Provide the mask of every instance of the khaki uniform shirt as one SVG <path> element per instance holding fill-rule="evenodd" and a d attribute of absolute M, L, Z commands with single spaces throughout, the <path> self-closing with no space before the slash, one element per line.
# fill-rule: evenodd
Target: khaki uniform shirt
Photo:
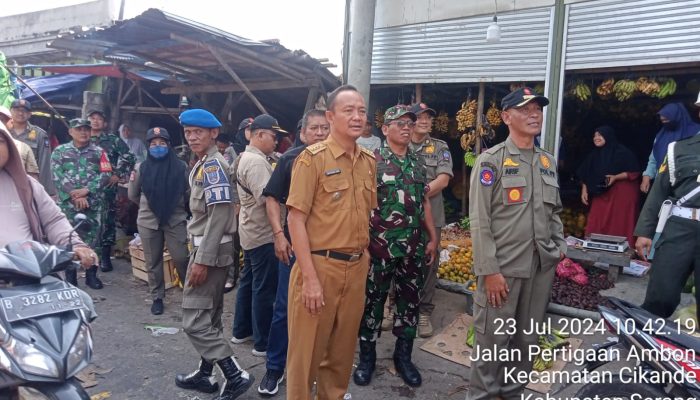
<path fill-rule="evenodd" d="M 546 270 L 556 265 L 562 253 L 566 254 L 566 243 L 563 236 L 563 226 L 558 215 L 562 209 L 560 198 L 556 164 L 553 156 L 536 146 L 533 151 L 533 157 L 529 158 L 509 138 L 504 142 L 496 145 L 479 156 L 471 175 L 469 203 L 469 213 L 474 254 L 474 268 L 477 276 L 500 273 L 507 277 L 530 278 L 535 273 L 531 269 L 534 257 L 539 256 L 542 269 Z"/>
<path fill-rule="evenodd" d="M 352 155 L 345 152 L 331 135 L 326 140 L 307 147 L 298 157 L 292 170 L 291 187 L 286 204 L 308 215 L 306 226 L 311 251 L 330 250 L 354 254 L 364 251 L 369 245 L 369 221 L 370 211 L 378 206 L 376 192 L 376 165 L 373 153 L 357 144 Z"/>
<path fill-rule="evenodd" d="M 151 209 L 146 196 L 142 191 L 140 175 L 140 164 L 137 164 L 132 172 L 128 186 L 128 196 L 131 201 L 139 205 L 139 209 L 137 219 L 137 225 L 142 226 L 149 229 L 156 230 L 160 229 L 159 221 Z M 185 196 L 190 196 L 187 190 L 184 196 L 178 203 L 166 226 L 173 227 L 183 222 L 187 219 L 187 213 L 185 205 Z M 187 180 L 187 176 L 183 176 L 183 180 Z M 187 189 L 190 184 L 186 184 Z"/>
<path fill-rule="evenodd" d="M 238 182 L 237 189 L 241 207 L 240 212 L 240 219 L 239 232 L 241 247 L 245 250 L 250 250 L 263 245 L 274 242 L 272 228 L 267 217 L 265 199 L 262 194 L 272 174 L 273 168 L 267 160 L 267 156 L 254 146 L 248 145 L 245 151 L 241 154 L 236 175 Z M 241 185 L 251 191 L 252 195 L 242 189 Z"/>
<path fill-rule="evenodd" d="M 48 134 L 41 128 L 28 123 L 26 129 L 21 133 L 12 132 L 16 139 L 28 145 L 34 154 L 39 170 L 39 181 L 50 195 L 56 194 L 56 188 L 53 181 L 51 167 L 51 149 Z"/>
<path fill-rule="evenodd" d="M 20 156 L 22 164 L 25 170 L 29 174 L 39 174 L 39 168 L 37 164 L 36 160 L 31 148 L 26 144 L 14 138 L 13 140 Z"/>
<path fill-rule="evenodd" d="M 214 144 L 208 151 L 206 156 L 196 163 L 189 176 L 190 190 L 190 209 L 192 217 L 188 225 L 188 233 L 193 236 L 202 236 L 201 243 L 196 252 L 194 263 L 210 266 L 226 267 L 232 263 L 232 255 L 226 260 L 219 260 L 218 255 L 219 246 L 226 235 L 231 235 L 236 232 L 236 219 L 231 198 L 232 188 L 231 182 L 230 169 L 224 158 Z"/>
<path fill-rule="evenodd" d="M 453 165 L 450 151 L 446 142 L 428 136 L 423 142 L 419 143 L 410 142 L 409 146 L 411 150 L 424 160 L 427 170 L 427 182 L 431 182 L 441 174 L 446 174 L 454 178 L 453 169 Z M 443 227 L 445 224 L 445 219 L 444 202 L 442 192 L 441 192 L 430 198 L 432 214 L 435 227 Z"/>

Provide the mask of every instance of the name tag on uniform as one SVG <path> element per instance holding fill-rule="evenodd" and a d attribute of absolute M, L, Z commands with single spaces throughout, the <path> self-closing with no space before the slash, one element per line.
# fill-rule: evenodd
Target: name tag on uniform
<path fill-rule="evenodd" d="M 325 170 L 325 175 L 328 176 L 336 175 L 341 173 L 341 170 L 339 169 L 334 169 L 326 171 Z"/>

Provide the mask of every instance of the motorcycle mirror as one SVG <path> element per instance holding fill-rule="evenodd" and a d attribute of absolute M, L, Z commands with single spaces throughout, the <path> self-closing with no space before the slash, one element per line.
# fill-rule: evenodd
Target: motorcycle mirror
<path fill-rule="evenodd" d="M 81 223 L 87 219 L 87 217 L 85 214 L 79 213 L 74 216 L 74 219 L 73 219 L 76 224 L 80 224 Z"/>
<path fill-rule="evenodd" d="M 69 243 L 69 249 L 72 250 L 73 244 L 73 233 L 87 220 L 87 216 L 82 213 L 78 213 L 74 216 L 73 220 L 75 224 L 72 230 L 68 233 Z"/>

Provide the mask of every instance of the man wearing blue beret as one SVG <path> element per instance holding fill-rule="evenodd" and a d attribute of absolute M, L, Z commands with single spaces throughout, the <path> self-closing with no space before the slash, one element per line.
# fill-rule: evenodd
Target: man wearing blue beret
<path fill-rule="evenodd" d="M 183 329 L 201 357 L 199 368 L 190 374 L 176 376 L 176 385 L 182 388 L 212 393 L 219 389 L 213 374 L 214 363 L 218 364 L 226 380 L 223 389 L 214 400 L 233 400 L 248 390 L 255 379 L 240 367 L 233 356 L 233 351 L 224 336 L 221 318 L 223 307 L 223 294 L 228 268 L 233 262 L 233 235 L 237 227 L 233 204 L 233 191 L 229 165 L 218 151 L 216 141 L 221 124 L 213 114 L 203 109 L 191 109 L 180 114 L 180 122 L 184 128 L 185 137 L 197 160 L 189 176 L 191 191 L 189 204 L 192 216 L 187 228 L 193 248 L 190 258 L 183 294 Z"/>

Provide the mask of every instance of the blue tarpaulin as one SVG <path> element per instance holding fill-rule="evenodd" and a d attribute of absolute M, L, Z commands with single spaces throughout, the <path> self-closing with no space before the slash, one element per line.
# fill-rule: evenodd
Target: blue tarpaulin
<path fill-rule="evenodd" d="M 50 103 L 65 104 L 75 103 L 78 104 L 82 103 L 83 92 L 90 81 L 93 77 L 92 75 L 78 74 L 56 74 L 48 76 L 31 78 L 25 79 L 28 85 L 36 91 Z M 25 99 L 35 104 L 42 101 L 29 89 L 18 83 L 21 93 L 21 98 Z M 76 97 L 79 101 L 75 102 Z"/>

